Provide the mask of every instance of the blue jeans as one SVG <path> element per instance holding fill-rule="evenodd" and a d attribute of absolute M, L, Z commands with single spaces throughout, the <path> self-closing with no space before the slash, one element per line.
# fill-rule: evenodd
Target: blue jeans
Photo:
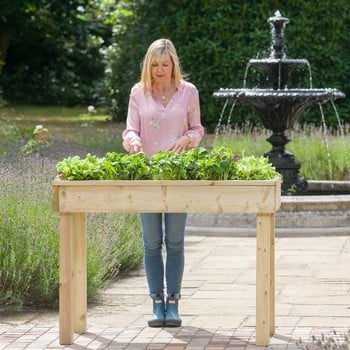
<path fill-rule="evenodd" d="M 167 291 L 168 294 L 175 293 L 180 293 L 184 268 L 184 235 L 187 213 L 141 213 L 140 215 L 144 248 L 144 265 L 150 294 L 164 294 L 164 265 L 162 251 L 163 241 L 165 242 L 166 252 L 165 274 Z"/>

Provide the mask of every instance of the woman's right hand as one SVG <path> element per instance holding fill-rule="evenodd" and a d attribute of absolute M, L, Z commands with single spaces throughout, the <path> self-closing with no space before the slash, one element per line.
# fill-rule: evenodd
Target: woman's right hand
<path fill-rule="evenodd" d="M 191 138 L 187 135 L 185 135 L 181 137 L 169 146 L 166 150 L 167 151 L 173 151 L 177 153 L 179 153 L 187 149 L 191 144 Z"/>
<path fill-rule="evenodd" d="M 142 152 L 142 148 L 141 143 L 137 140 L 136 140 L 130 143 L 129 151 L 129 154 L 134 154 Z"/>

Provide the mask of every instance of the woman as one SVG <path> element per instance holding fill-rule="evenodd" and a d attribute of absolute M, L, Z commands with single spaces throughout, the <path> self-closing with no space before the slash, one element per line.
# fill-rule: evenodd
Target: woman
<path fill-rule="evenodd" d="M 142 66 L 141 79 L 131 90 L 127 117 L 126 128 L 123 132 L 123 147 L 131 154 L 143 152 L 150 157 L 160 151 L 173 151 L 178 153 L 191 148 L 198 146 L 204 133 L 200 118 L 200 109 L 198 92 L 195 86 L 189 82 L 185 81 L 174 45 L 169 39 L 160 39 L 153 42 L 149 47 L 144 58 Z M 144 264 L 150 295 L 153 300 L 153 312 L 152 317 L 148 322 L 149 327 L 177 327 L 182 325 L 178 310 L 184 266 L 184 236 L 186 217 L 186 213 L 140 213 L 144 250 Z M 162 254 L 163 239 L 166 247 L 165 276 L 164 282 L 164 264 Z M 167 294 L 165 302 L 164 298 L 165 281 Z"/>

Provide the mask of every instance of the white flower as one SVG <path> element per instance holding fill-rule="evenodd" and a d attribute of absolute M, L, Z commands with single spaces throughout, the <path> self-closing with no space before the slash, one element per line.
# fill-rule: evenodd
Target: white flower
<path fill-rule="evenodd" d="M 43 125 L 36 125 L 36 126 L 33 132 L 33 136 L 36 141 L 40 141 L 46 140 L 46 139 L 48 135 L 48 129 L 43 127 Z"/>
<path fill-rule="evenodd" d="M 87 108 L 88 112 L 91 113 L 95 112 L 95 107 L 93 105 L 89 105 Z"/>
<path fill-rule="evenodd" d="M 33 134 L 36 135 L 46 133 L 48 132 L 48 129 L 43 127 L 43 125 L 36 125 L 35 130 L 34 128 Z"/>

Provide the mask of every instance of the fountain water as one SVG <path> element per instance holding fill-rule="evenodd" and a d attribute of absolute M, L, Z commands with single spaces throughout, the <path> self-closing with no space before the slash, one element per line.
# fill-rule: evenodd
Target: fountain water
<path fill-rule="evenodd" d="M 316 103 L 323 104 L 346 96 L 342 92 L 336 89 L 318 89 L 312 88 L 312 82 L 310 73 L 310 89 L 289 89 L 287 85 L 289 77 L 295 68 L 305 66 L 310 69 L 309 62 L 305 59 L 290 59 L 286 57 L 283 38 L 284 34 L 284 29 L 289 20 L 277 11 L 274 16 L 267 19 L 271 26 L 272 40 L 270 57 L 262 59 L 250 59 L 245 76 L 245 82 L 249 67 L 254 66 L 266 73 L 270 88 L 258 88 L 250 89 L 245 87 L 240 89 L 222 88 L 213 94 L 214 97 L 233 100 L 233 104 L 240 103 L 253 109 L 259 116 L 264 127 L 272 131 L 272 135 L 266 140 L 272 145 L 272 149 L 264 154 L 276 168 L 283 178 L 282 189 L 283 195 L 293 190 L 297 193 L 304 193 L 307 189 L 307 182 L 298 175 L 300 164 L 296 163 L 294 155 L 285 149 L 285 145 L 291 140 L 285 134 L 286 130 L 292 128 L 295 122 L 305 108 Z"/>

